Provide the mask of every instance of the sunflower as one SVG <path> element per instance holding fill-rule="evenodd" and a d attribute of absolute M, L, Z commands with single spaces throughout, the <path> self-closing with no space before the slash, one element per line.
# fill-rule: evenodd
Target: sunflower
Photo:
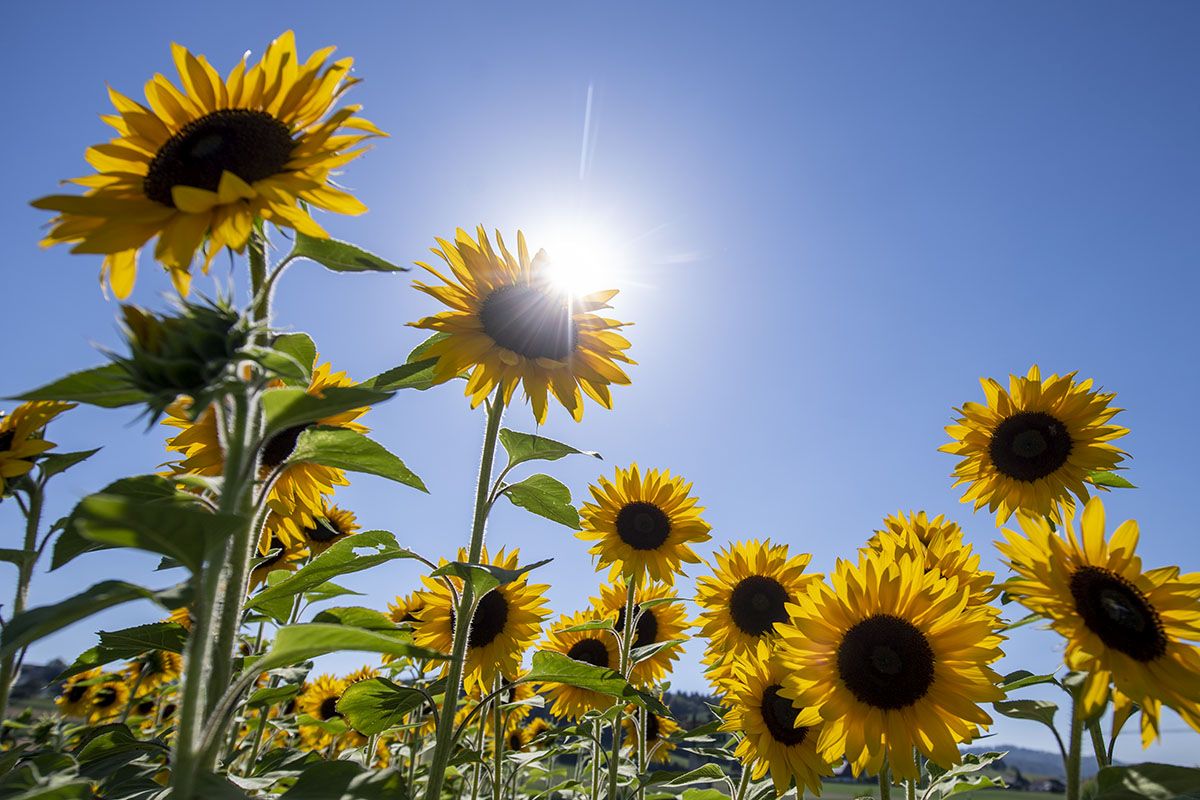
<path fill-rule="evenodd" d="M 323 674 L 307 684 L 297 700 L 297 711 L 321 722 L 329 722 L 342 717 L 336 705 L 347 685 L 346 681 L 329 674 Z M 311 750 L 319 750 L 329 745 L 333 740 L 333 735 L 314 725 L 301 725 L 301 735 L 304 745 Z"/>
<path fill-rule="evenodd" d="M 628 470 L 617 468 L 614 481 L 601 477 L 596 485 L 588 486 L 597 504 L 584 503 L 581 509 L 582 529 L 577 538 L 597 542 L 588 552 L 599 557 L 598 571 L 611 564 L 610 580 L 620 576 L 636 581 L 644 574 L 657 581 L 672 585 L 682 562 L 695 563 L 701 561 L 688 545 L 709 540 L 710 526 L 698 516 L 703 509 L 696 506 L 697 499 L 690 495 L 691 484 L 667 471 L 649 470 L 642 476 L 634 463 Z"/>
<path fill-rule="evenodd" d="M 923 563 L 926 570 L 938 570 L 944 577 L 953 577 L 969 591 L 971 603 L 982 605 L 990 604 L 999 594 L 999 589 L 994 583 L 995 573 L 979 570 L 981 558 L 964 539 L 962 528 L 940 515 L 930 520 L 924 511 L 904 513 L 900 512 L 884 519 L 884 530 L 877 531 L 867 543 L 866 549 L 882 554 L 884 562 L 896 560 L 904 553 Z"/>
<path fill-rule="evenodd" d="M 20 404 L 8 415 L 0 414 L 0 498 L 9 493 L 9 480 L 25 475 L 33 469 L 36 458 L 57 445 L 43 438 L 44 429 L 49 422 L 62 413 L 75 407 L 75 403 L 52 401 L 35 401 Z"/>
<path fill-rule="evenodd" d="M 827 730 L 822 740 L 823 757 L 833 762 L 844 754 L 856 773 L 877 773 L 886 756 L 898 778 L 916 779 L 919 773 L 913 758 L 914 746 L 943 768 L 960 762 L 958 744 L 976 736 L 978 726 L 991 724 L 991 719 L 977 704 L 1002 699 L 1003 693 L 995 686 L 1000 677 L 987 666 L 1001 656 L 995 614 L 970 603 L 966 589 L 904 553 L 894 562 L 871 551 L 854 563 L 839 560 L 832 578 L 833 589 L 823 581 L 811 584 L 806 594 L 788 607 L 791 623 L 779 626 L 780 642 L 776 654 L 783 669 L 781 693 L 799 707 L 819 710 Z"/>
<path fill-rule="evenodd" d="M 125 669 L 128 682 L 132 685 L 136 684 L 140 691 L 151 692 L 159 687 L 178 679 L 182 672 L 183 661 L 181 656 L 173 652 L 158 650 L 150 650 L 128 664 Z"/>
<path fill-rule="evenodd" d="M 646 712 L 646 745 L 647 763 L 652 764 L 665 764 L 671 761 L 670 753 L 675 750 L 677 746 L 667 738 L 681 729 L 671 717 L 657 715 L 651 712 Z M 627 755 L 631 758 L 636 758 L 637 732 L 634 720 L 639 718 L 639 710 L 637 706 L 627 705 L 622 721 L 627 747 Z"/>
<path fill-rule="evenodd" d="M 720 730 L 744 734 L 734 753 L 750 771 L 754 780 L 761 779 L 769 770 L 777 795 L 781 796 L 788 790 L 794 779 L 802 795 L 804 788 L 820 795 L 820 776 L 832 774 L 828 761 L 822 756 L 820 745 L 824 732 L 819 714 L 811 707 L 798 708 L 782 694 L 786 671 L 772 653 L 773 639 L 760 638 L 751 649 L 736 658 L 735 677 L 726 703 L 728 709 Z"/>
<path fill-rule="evenodd" d="M 362 433 L 368 430 L 356 420 L 368 411 L 370 407 L 362 407 L 327 416 L 313 423 L 289 427 L 272 435 L 261 447 L 261 471 L 264 479 L 279 469 L 268 495 L 267 504 L 271 511 L 260 542 L 260 552 L 267 553 L 270 537 L 265 531 L 275 528 L 283 541 L 300 545 L 306 542 L 304 531 L 314 527 L 326 510 L 326 498 L 334 493 L 334 487 L 350 485 L 342 469 L 307 462 L 286 464 L 302 432 L 313 426 L 338 427 Z M 182 454 L 182 460 L 173 465 L 174 472 L 219 477 L 225 467 L 215 411 L 210 406 L 193 422 L 187 411 L 190 401 L 183 398 L 168 408 L 163 424 L 180 429 L 180 433 L 167 440 L 166 449 Z M 325 389 L 351 386 L 355 383 L 343 372 L 332 372 L 330 364 L 316 365 L 316 359 L 307 393 L 319 397 Z"/>
<path fill-rule="evenodd" d="M 307 548 L 313 556 L 319 555 L 336 543 L 358 532 L 360 528 L 353 513 L 331 504 L 324 504 L 322 513 L 316 517 L 311 527 L 305 527 L 302 531 Z"/>
<path fill-rule="evenodd" d="M 1067 640 L 1065 659 L 1070 669 L 1089 674 L 1082 692 L 1082 716 L 1097 714 L 1108 697 L 1110 684 L 1116 687 L 1119 708 L 1133 702 L 1143 708 L 1142 728 L 1144 745 L 1156 739 L 1161 704 L 1174 709 L 1195 729 L 1200 732 L 1200 649 L 1200 573 L 1180 574 L 1178 567 L 1144 570 L 1135 551 L 1140 533 L 1136 521 L 1125 521 L 1106 542 L 1104 507 L 1095 496 L 1084 506 L 1077 535 L 1073 520 L 1067 520 L 1067 536 L 1055 535 L 1046 519 L 1018 515 L 1023 534 L 1006 530 L 997 546 L 1019 578 L 1005 584 L 1006 591 L 1029 609 L 1050 619 L 1052 628 Z"/>
<path fill-rule="evenodd" d="M 599 629 L 575 631 L 569 629 L 601 619 L 593 609 L 571 615 L 563 615 L 547 633 L 547 638 L 542 650 L 560 653 L 574 660 L 614 670 L 618 670 L 620 656 L 615 637 L 608 631 Z M 613 697 L 590 690 L 560 683 L 546 683 L 540 686 L 551 705 L 551 714 L 557 717 L 577 720 L 588 711 L 606 709 L 613 705 Z"/>
<path fill-rule="evenodd" d="M 70 717 L 87 717 L 90 713 L 94 685 L 102 675 L 102 669 L 98 667 L 70 677 L 64 681 L 61 693 L 56 697 L 55 702 L 62 715 Z"/>
<path fill-rule="evenodd" d="M 553 394 L 577 422 L 583 415 L 582 391 L 605 408 L 612 408 L 610 385 L 626 385 L 631 382 L 617 362 L 634 363 L 623 353 L 631 344 L 617 332 L 626 324 L 593 313 L 605 309 L 618 291 L 608 290 L 577 297 L 556 287 L 547 275 L 548 257 L 541 250 L 531 261 L 522 232 L 518 232 L 518 258 L 513 258 L 497 231 L 497 253 L 480 225 L 475 242 L 467 232 L 458 228 L 454 243 L 439 238 L 433 253 L 447 263 L 453 277 L 447 277 L 426 263 L 416 262 L 445 285 L 430 285 L 417 280 L 415 286 L 451 309 L 409 324 L 434 331 L 443 335 L 426 349 L 425 356 L 438 358 L 433 381 L 441 384 L 469 370 L 466 392 L 474 409 L 498 386 L 507 406 L 518 383 L 522 384 L 538 424 L 546 420 L 548 393 Z"/>
<path fill-rule="evenodd" d="M 85 156 L 97 173 L 71 181 L 85 188 L 83 195 L 50 195 L 32 203 L 37 208 L 60 212 L 43 244 L 74 243 L 73 252 L 104 254 L 101 278 L 122 299 L 134 288 L 139 250 L 157 235 L 154 257 L 168 268 L 179 294 L 188 294 L 191 262 L 207 237 L 204 271 L 223 247 L 242 252 L 257 218 L 321 239 L 329 236 L 309 215 L 306 205 L 348 215 L 365 212 L 364 204 L 331 184 L 330 173 L 365 152 L 364 140 L 383 133 L 358 115 L 358 105 L 332 110 L 340 95 L 357 81 L 349 76 L 353 59 L 328 60 L 334 48 L 321 49 L 301 63 L 292 31 L 271 42 L 258 63 L 248 67 L 244 57 L 223 80 L 206 59 L 177 44 L 171 47 L 183 90 L 159 73 L 145 85 L 148 107 L 109 88 L 117 114 L 101 117 L 119 134 L 107 143 L 90 147 Z"/>
<path fill-rule="evenodd" d="M 658 643 L 686 638 L 686 632 L 691 626 L 687 619 L 686 610 L 681 602 L 658 602 L 677 598 L 674 589 L 661 584 L 638 586 L 635 591 L 635 616 L 637 620 L 632 645 L 634 649 Z M 662 681 L 679 656 L 679 647 L 667 645 L 632 667 L 630 682 L 637 686 L 647 686 Z M 627 584 L 623 581 L 600 586 L 600 598 L 591 598 L 592 604 L 602 618 L 612 620 L 616 631 L 624 632 Z M 653 605 L 643 610 L 639 606 L 653 601 Z"/>
<path fill-rule="evenodd" d="M 730 545 L 715 554 L 712 575 L 698 578 L 696 601 L 703 609 L 698 622 L 712 652 L 733 656 L 752 651 L 760 640 L 774 635 L 775 624 L 787 621 L 786 604 L 795 602 L 810 582 L 821 579 L 820 574 L 803 572 L 812 558 L 808 553 L 789 556 L 788 545 L 752 539 Z"/>
<path fill-rule="evenodd" d="M 994 379 L 981 379 L 987 404 L 967 403 L 957 411 L 962 416 L 945 430 L 954 441 L 941 447 L 941 451 L 963 457 L 954 470 L 955 486 L 968 484 L 961 501 L 973 503 L 976 511 L 985 505 L 1004 522 L 1016 511 L 1058 518 L 1062 509 L 1074 506 L 1073 494 L 1085 503 L 1089 495 L 1086 483 L 1092 472 L 1113 470 L 1126 454 L 1110 442 L 1128 433 L 1128 429 L 1108 423 L 1121 409 L 1109 406 L 1116 394 L 1093 391 L 1091 379 L 1076 383 L 1074 373 L 1042 379 L 1035 364 L 1024 379 L 1012 374 L 1008 392 Z"/>
<path fill-rule="evenodd" d="M 405 596 L 396 596 L 395 600 L 388 603 L 389 617 L 398 625 L 413 624 L 417 621 L 419 612 L 425 607 L 424 594 L 418 591 Z"/>
<path fill-rule="evenodd" d="M 523 730 L 527 732 L 527 741 L 532 742 L 548 732 L 553 731 L 553 727 L 549 721 L 543 717 L 536 718 L 527 726 Z"/>
<path fill-rule="evenodd" d="M 169 622 L 181 625 L 186 630 L 190 632 L 194 623 L 194 617 L 191 610 L 188 606 L 182 606 L 172 610 L 164 622 Z"/>
<path fill-rule="evenodd" d="M 533 736 L 528 728 L 514 727 L 507 730 L 504 736 L 504 748 L 506 752 L 520 752 L 524 750 L 532 740 Z"/>
<path fill-rule="evenodd" d="M 89 722 L 93 724 L 120 715 L 124 710 L 129 700 L 130 688 L 121 678 L 113 677 L 92 686 L 88 712 Z"/>
<path fill-rule="evenodd" d="M 271 536 L 268 543 L 267 556 L 251 569 L 249 587 L 251 591 L 266 582 L 268 576 L 271 572 L 279 570 L 290 572 L 296 571 L 301 563 L 308 555 L 307 550 L 285 543 L 279 536 Z"/>
<path fill-rule="evenodd" d="M 470 625 L 464 675 L 464 686 L 469 692 L 478 682 L 484 691 L 489 691 L 497 675 L 514 675 L 520 671 L 523 654 L 539 635 L 542 621 L 547 616 L 544 595 L 548 585 L 529 585 L 523 575 L 515 581 L 495 587 L 480 597 Z M 422 580 L 429 590 L 421 593 L 425 606 L 418 614 L 413 636 L 415 644 L 448 654 L 453 647 L 454 600 L 445 582 L 425 576 Z M 518 569 L 519 550 L 515 549 L 506 555 L 503 547 L 491 561 L 484 547 L 480 563 L 512 570 Z M 467 562 L 467 550 L 459 549 L 457 560 Z M 461 591 L 461 578 L 450 578 Z"/>

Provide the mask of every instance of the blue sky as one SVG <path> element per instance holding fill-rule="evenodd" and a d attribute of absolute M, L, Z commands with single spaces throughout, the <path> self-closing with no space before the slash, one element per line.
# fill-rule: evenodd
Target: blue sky
<path fill-rule="evenodd" d="M 1118 393 L 1136 490 L 1109 497 L 1109 520 L 1139 519 L 1144 561 L 1200 569 L 1192 495 L 1200 433 L 1185 411 L 1200 388 L 1194 327 L 1199 247 L 1200 9 L 1187 3 L 739 4 L 737 14 L 702 4 L 531 4 L 448 8 L 367 2 L 332 15 L 324 3 L 235 3 L 86 5 L 53 15 L 31 3 L 13 11 L 3 54 L 12 124 L 0 131 L 9 176 L 0 190 L 6 332 L 3 394 L 13 393 L 101 360 L 94 345 L 116 346 L 115 307 L 95 284 L 99 260 L 36 246 L 47 217 L 26 204 L 87 169 L 82 150 L 107 137 L 105 81 L 133 97 L 153 71 L 170 72 L 170 40 L 207 54 L 221 71 L 286 28 L 295 28 L 302 53 L 333 43 L 357 61 L 353 100 L 392 137 L 348 168 L 342 180 L 372 209 L 364 218 L 323 218 L 328 230 L 402 263 L 423 258 L 435 235 L 450 236 L 456 226 L 525 229 L 533 246 L 589 232 L 611 248 L 617 317 L 632 321 L 633 386 L 616 390 L 616 410 L 589 409 L 581 425 L 556 411 L 543 432 L 605 456 L 552 465 L 579 500 L 598 472 L 631 462 L 672 468 L 693 480 L 715 531 L 711 549 L 732 539 L 768 536 L 812 554 L 819 571 L 853 552 L 888 513 L 913 507 L 950 515 L 994 566 L 994 522 L 960 504 L 948 477 L 954 459 L 938 452 L 953 405 L 982 398 L 976 379 L 1042 366 L 1046 371 L 1077 371 Z M 452 387 L 397 397 L 368 415 L 374 434 L 424 477 L 431 495 L 361 477 L 337 497 L 369 528 L 386 528 L 429 556 L 447 555 L 466 541 L 482 419 Z M 360 380 L 398 363 L 423 336 L 404 324 L 436 309 L 400 275 L 337 276 L 308 263 L 289 271 L 276 302 L 278 325 L 309 332 L 333 364 Z M 115 477 L 154 470 L 165 458 L 161 429 L 145 434 L 132 413 L 79 409 L 54 425 L 52 438 L 65 449 L 106 448 L 92 461 L 54 482 L 50 518 Z M 506 507 L 494 514 L 489 542 L 521 547 L 524 561 L 555 557 L 540 573 L 556 612 L 576 611 L 599 586 L 585 547 L 561 527 Z M 35 580 L 33 603 L 51 602 L 108 576 L 166 585 L 149 556 L 96 554 Z M 152 607 L 128 605 L 40 642 L 31 658 L 71 657 L 94 641 L 93 632 L 152 620 Z M 1024 629 L 1011 640 L 1002 669 L 1052 670 L 1061 657 L 1056 636 Z M 347 581 L 377 606 L 416 586 L 415 570 L 391 565 Z M 1196 763 L 1200 740 L 1173 716 L 1155 759 Z M 144 260 L 134 300 L 159 307 L 170 285 Z M 996 740 L 1051 747 L 1049 736 L 1033 724 L 999 722 Z M 702 687 L 694 649 L 675 675 L 678 688 Z M 15 542 L 17 509 L 5 503 L 0 522 Z M 1140 759 L 1135 736 L 1125 735 L 1117 758 Z M 506 424 L 531 431 L 530 413 L 518 407 Z M 589 86 L 592 98 L 587 148 L 582 147 Z M 363 662 L 350 655 L 328 665 L 345 670 Z"/>

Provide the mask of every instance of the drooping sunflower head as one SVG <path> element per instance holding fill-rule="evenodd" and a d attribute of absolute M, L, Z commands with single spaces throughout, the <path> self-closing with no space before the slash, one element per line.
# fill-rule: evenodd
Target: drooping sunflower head
<path fill-rule="evenodd" d="M 645 712 L 646 731 L 645 736 L 647 761 L 651 764 L 667 764 L 671 759 L 670 753 L 676 749 L 676 744 L 668 738 L 681 729 L 678 723 L 669 716 L 662 716 L 649 712 Z M 625 736 L 627 755 L 634 759 L 636 752 L 638 730 L 636 726 L 640 724 L 640 709 L 636 706 L 630 705 L 625 707 L 625 714 L 622 721 Z"/>
<path fill-rule="evenodd" d="M 398 625 L 415 625 L 418 619 L 418 614 L 425 607 L 424 593 L 417 591 L 403 596 L 397 595 L 395 600 L 388 603 L 389 617 Z"/>
<path fill-rule="evenodd" d="M 638 586 L 635 590 L 635 622 L 632 649 L 684 639 L 690 626 L 683 602 L 673 602 L 677 596 L 673 589 L 662 584 L 652 584 L 648 586 Z M 663 647 L 634 665 L 629 678 L 634 685 L 643 687 L 661 682 L 672 669 L 679 656 L 679 646 Z M 601 585 L 599 598 L 591 598 L 592 605 L 602 618 L 610 620 L 618 633 L 624 633 L 627 585 L 622 579 L 614 583 Z"/>
<path fill-rule="evenodd" d="M 95 723 L 117 717 L 123 713 L 129 700 L 130 687 L 120 676 L 113 676 L 92 686 L 88 708 L 88 714 L 89 722 Z"/>
<path fill-rule="evenodd" d="M 593 609 L 569 615 L 563 615 L 548 631 L 542 650 L 560 653 L 572 659 L 596 666 L 615 670 L 619 668 L 620 653 L 614 635 L 602 629 L 576 630 L 571 629 L 602 619 Z M 546 698 L 551 704 L 551 714 L 556 717 L 577 720 L 590 710 L 605 709 L 611 706 L 614 702 L 612 697 L 594 691 L 565 684 L 550 682 L 541 685 Z"/>
<path fill-rule="evenodd" d="M 991 603 L 999 594 L 999 589 L 994 583 L 995 573 L 979 570 L 981 558 L 965 540 L 961 528 L 955 523 L 940 516 L 930 519 L 924 511 L 906 513 L 900 512 L 884 519 L 884 530 L 877 531 L 867 543 L 866 550 L 881 554 L 884 562 L 897 560 L 903 553 L 923 564 L 926 570 L 937 570 L 946 577 L 952 577 L 968 589 L 972 603 L 983 605 Z"/>
<path fill-rule="evenodd" d="M 454 242 L 438 239 L 439 247 L 432 250 L 451 269 L 449 278 L 428 264 L 417 262 L 441 282 L 436 286 L 417 281 L 415 286 L 451 309 L 410 324 L 416 327 L 436 331 L 443 336 L 429 345 L 425 356 L 438 358 L 434 381 L 438 384 L 469 371 L 466 392 L 475 408 L 498 386 L 507 405 L 517 385 L 522 384 L 538 423 L 546 421 L 548 396 L 552 394 L 577 421 L 583 416 L 583 393 L 608 409 L 612 406 L 610 387 L 631 382 L 617 362 L 634 363 L 624 354 L 631 344 L 618 332 L 626 324 L 597 315 L 618 292 L 614 289 L 578 297 L 557 287 L 547 276 L 547 256 L 542 250 L 530 259 L 523 234 L 518 232 L 518 255 L 514 258 L 497 232 L 495 249 L 481 225 L 476 240 L 459 228 Z"/>
<path fill-rule="evenodd" d="M 139 692 L 151 692 L 158 688 L 179 678 L 183 667 L 182 657 L 176 653 L 159 650 L 152 650 L 141 655 L 126 666 L 125 672 L 130 685 L 138 684 Z"/>
<path fill-rule="evenodd" d="M 1108 697 L 1111 684 L 1118 695 L 1142 706 L 1144 744 L 1157 738 L 1158 709 L 1164 704 L 1174 709 L 1194 728 L 1200 732 L 1200 626 L 1200 573 L 1181 574 L 1177 567 L 1144 570 L 1135 551 L 1140 533 L 1135 520 L 1124 521 L 1107 540 L 1105 513 L 1101 499 L 1092 497 L 1080 516 L 1079 534 L 1072 518 L 1066 521 L 1066 537 L 1054 533 L 1045 519 L 1018 515 L 1022 533 L 1007 530 L 997 546 L 1019 579 L 1005 583 L 1005 591 L 1031 610 L 1048 618 L 1052 628 L 1067 640 L 1065 660 L 1071 669 L 1089 674 L 1083 690 L 1083 714 L 1096 714 Z"/>
<path fill-rule="evenodd" d="M 734 752 L 756 781 L 769 772 L 778 796 L 782 796 L 794 781 L 802 794 L 805 789 L 820 794 L 820 775 L 832 774 L 829 763 L 821 754 L 822 726 L 819 713 L 813 707 L 798 707 L 782 694 L 785 670 L 772 655 L 772 639 L 759 639 L 749 650 L 734 657 L 733 679 L 723 704 L 727 709 L 721 730 L 745 733 Z"/>
<path fill-rule="evenodd" d="M 139 250 L 157 235 L 154 257 L 168 268 L 180 294 L 187 294 L 193 257 L 204 245 L 206 269 L 220 249 L 244 250 L 257 218 L 321 239 L 328 235 L 310 216 L 306 206 L 347 214 L 362 214 L 366 206 L 331 183 L 331 172 L 365 152 L 364 140 L 383 133 L 357 114 L 357 105 L 333 109 L 341 94 L 357 81 L 349 76 L 353 59 L 329 60 L 333 47 L 320 50 L 301 62 L 290 30 L 268 45 L 259 62 L 250 66 L 244 59 L 223 79 L 205 58 L 174 44 L 172 50 L 182 89 L 159 73 L 145 85 L 146 105 L 109 89 L 117 113 L 101 117 L 118 133 L 110 142 L 89 148 L 85 157 L 97 172 L 71 181 L 85 189 L 83 195 L 53 195 L 34 201 L 34 207 L 59 212 L 43 245 L 73 243 L 73 252 L 105 255 L 100 278 L 122 299 L 133 289 Z"/>
<path fill-rule="evenodd" d="M 55 443 L 44 439 L 44 430 L 48 423 L 62 413 L 75 407 L 75 403 L 52 401 L 32 401 L 19 405 L 9 414 L 0 414 L 0 498 L 9 493 L 11 481 L 29 473 L 33 468 L 37 457 L 55 447 Z"/>
<path fill-rule="evenodd" d="M 64 681 L 61 693 L 54 700 L 61 714 L 68 717 L 87 717 L 91 712 L 91 701 L 94 687 L 102 675 L 102 669 L 98 667 L 69 677 Z"/>
<path fill-rule="evenodd" d="M 1033 365 L 1025 377 L 1011 376 L 1008 391 L 994 379 L 981 379 L 987 403 L 967 403 L 957 410 L 961 417 L 945 430 L 953 440 L 939 450 L 962 457 L 955 469 L 955 486 L 967 484 L 962 501 L 973 503 L 976 510 L 986 505 L 1004 523 L 1014 511 L 1058 518 L 1064 508 L 1073 507 L 1075 496 L 1085 503 L 1089 495 L 1086 484 L 1092 472 L 1112 471 L 1126 455 L 1111 442 L 1128 433 L 1128 429 L 1109 423 L 1121 409 L 1110 406 L 1116 394 L 1093 390 L 1091 379 L 1075 382 L 1075 373 L 1042 379 L 1038 367 Z"/>
<path fill-rule="evenodd" d="M 516 580 L 496 587 L 480 597 L 469 628 L 467 656 L 465 666 L 464 685 L 469 692 L 478 684 L 489 692 L 497 676 L 519 674 L 524 653 L 540 635 L 542 620 L 548 615 L 544 595 L 549 585 L 529 584 L 526 575 Z M 418 613 L 413 636 L 416 644 L 446 653 L 452 650 L 454 623 L 454 599 L 443 580 L 427 577 L 421 578 L 428 590 L 420 594 L 425 605 Z M 519 549 L 506 553 L 503 548 L 490 559 L 485 547 L 479 562 L 508 569 L 518 569 Z M 466 561 L 469 553 L 461 548 L 457 560 Z M 457 587 L 461 590 L 461 578 L 451 578 Z"/>
<path fill-rule="evenodd" d="M 644 575 L 671 586 L 682 562 L 696 563 L 700 560 L 689 545 L 709 540 L 711 527 L 701 519 L 697 499 L 691 495 L 691 484 L 667 471 L 652 469 L 642 474 L 634 463 L 629 469 L 617 468 L 614 481 L 601 476 L 596 485 L 588 486 L 595 503 L 584 503 L 581 509 L 582 531 L 576 535 L 583 540 L 596 542 L 588 552 L 598 557 L 598 571 L 611 566 L 610 578 L 615 580 L 619 575 L 636 582 Z"/>
<path fill-rule="evenodd" d="M 855 771 L 877 772 L 885 756 L 898 778 L 916 778 L 918 771 L 912 755 L 915 746 L 937 765 L 947 767 L 960 761 L 958 743 L 971 740 L 991 719 L 978 704 L 1002 699 L 997 676 L 988 665 L 1001 656 L 996 615 L 970 602 L 968 589 L 904 554 L 896 561 L 886 561 L 877 553 L 869 552 L 856 563 L 839 561 L 829 584 L 813 582 L 805 595 L 787 609 L 792 621 L 778 628 L 780 638 L 776 655 L 784 671 L 781 693 L 799 706 L 818 709 L 829 734 L 822 754 L 831 761 L 845 756 Z"/>
<path fill-rule="evenodd" d="M 250 591 L 265 583 L 269 574 L 274 571 L 280 571 L 293 572 L 297 570 L 301 562 L 308 557 L 308 551 L 304 548 L 285 542 L 279 535 L 271 535 L 268 540 L 266 552 L 260 561 L 252 568 L 249 583 Z"/>
<path fill-rule="evenodd" d="M 331 504 L 326 503 L 320 516 L 316 517 L 312 526 L 304 528 L 302 532 L 308 549 L 313 556 L 319 555 L 336 543 L 358 532 L 360 528 L 353 513 Z"/>
<path fill-rule="evenodd" d="M 750 651 L 761 638 L 773 636 L 776 623 L 787 622 L 786 604 L 795 602 L 810 582 L 821 579 L 820 574 L 803 572 L 811 559 L 809 554 L 790 555 L 787 544 L 775 545 L 769 541 L 748 540 L 732 544 L 714 554 L 713 574 L 698 578 L 696 601 L 703 609 L 699 621 L 702 635 L 708 638 L 710 648 L 715 652 L 735 655 Z"/>

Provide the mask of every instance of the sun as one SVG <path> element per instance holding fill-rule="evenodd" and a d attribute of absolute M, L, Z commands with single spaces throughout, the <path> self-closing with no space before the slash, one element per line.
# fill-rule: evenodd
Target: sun
<path fill-rule="evenodd" d="M 547 254 L 547 274 L 554 285 L 564 292 L 577 296 L 619 286 L 619 274 L 625 259 L 624 250 L 615 234 L 598 225 L 579 222 L 546 226 L 547 238 L 538 240 Z"/>

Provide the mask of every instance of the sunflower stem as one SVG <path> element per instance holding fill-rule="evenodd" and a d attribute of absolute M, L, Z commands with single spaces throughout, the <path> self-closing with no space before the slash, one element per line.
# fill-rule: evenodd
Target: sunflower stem
<path fill-rule="evenodd" d="M 635 627 L 635 595 L 637 583 L 635 576 L 627 579 L 627 593 L 624 611 L 624 624 L 621 639 L 619 670 L 622 677 L 628 680 L 631 670 L 630 655 Z M 613 800 L 617 799 L 621 738 L 624 707 L 619 700 L 615 705 L 615 714 L 612 724 L 611 756 L 609 762 L 609 776 L 608 799 Z"/>
<path fill-rule="evenodd" d="M 1102 769 L 1109 766 L 1106 756 L 1107 751 L 1100 725 L 1100 720 L 1096 718 L 1089 721 L 1087 726 L 1090 734 L 1096 760 L 1099 768 Z"/>
<path fill-rule="evenodd" d="M 28 593 L 36 562 L 36 549 L 44 496 L 44 486 L 39 482 L 32 482 L 29 491 L 29 507 L 21 505 L 26 517 L 23 558 L 19 566 L 17 585 L 9 619 L 10 622 L 23 612 L 27 603 Z M 0 666 L 0 720 L 6 719 L 11 687 L 16 677 L 17 653 L 14 652 L 4 658 Z M 3 739 L 5 729 L 0 729 L 0 739 Z"/>
<path fill-rule="evenodd" d="M 455 626 L 451 656 L 448 667 L 446 686 L 425 793 L 426 800 L 440 800 L 445 774 L 453 749 L 454 724 L 467 650 L 469 629 L 474 601 L 474 591 L 470 581 L 464 581 L 455 617 Z M 497 440 L 504 409 L 502 392 L 497 391 L 487 406 L 487 418 L 477 484 L 468 563 L 478 564 L 482 553 L 488 508 L 487 500 L 493 469 Z"/>
<path fill-rule="evenodd" d="M 591 792 L 589 796 L 592 800 L 599 800 L 600 786 L 600 759 L 602 747 L 602 727 L 600 719 L 598 717 L 594 722 L 592 749 L 591 770 Z"/>
<path fill-rule="evenodd" d="M 503 788 L 502 775 L 504 748 L 505 743 L 502 727 L 501 695 L 496 694 L 502 687 L 502 679 L 498 674 L 494 681 L 494 695 L 491 701 L 491 705 L 493 729 L 493 759 L 492 796 L 493 800 L 501 800 Z"/>
<path fill-rule="evenodd" d="M 1068 754 L 1065 766 L 1066 770 L 1066 800 L 1080 800 L 1080 786 L 1082 735 L 1083 721 L 1081 717 L 1080 699 L 1081 689 L 1072 690 L 1072 702 Z"/>
<path fill-rule="evenodd" d="M 636 749 L 638 775 L 644 775 L 647 771 L 647 731 L 650 712 L 646 709 L 639 707 L 637 712 L 638 718 Z M 637 791 L 637 800 L 645 800 L 645 786 L 639 779 Z"/>
<path fill-rule="evenodd" d="M 472 790 L 470 796 L 471 800 L 478 800 L 482 782 L 482 776 L 484 768 L 484 763 L 482 759 L 482 753 L 485 741 L 486 727 L 486 720 L 481 718 L 478 733 L 476 740 L 476 750 L 480 755 L 480 760 L 476 762 L 473 774 Z"/>
<path fill-rule="evenodd" d="M 880 800 L 890 800 L 891 790 L 891 780 L 888 762 L 885 757 L 878 775 L 878 781 Z"/>
<path fill-rule="evenodd" d="M 743 766 L 736 792 L 734 800 L 743 800 L 750 783 L 751 770 Z M 798 790 L 802 793 L 803 789 Z"/>

